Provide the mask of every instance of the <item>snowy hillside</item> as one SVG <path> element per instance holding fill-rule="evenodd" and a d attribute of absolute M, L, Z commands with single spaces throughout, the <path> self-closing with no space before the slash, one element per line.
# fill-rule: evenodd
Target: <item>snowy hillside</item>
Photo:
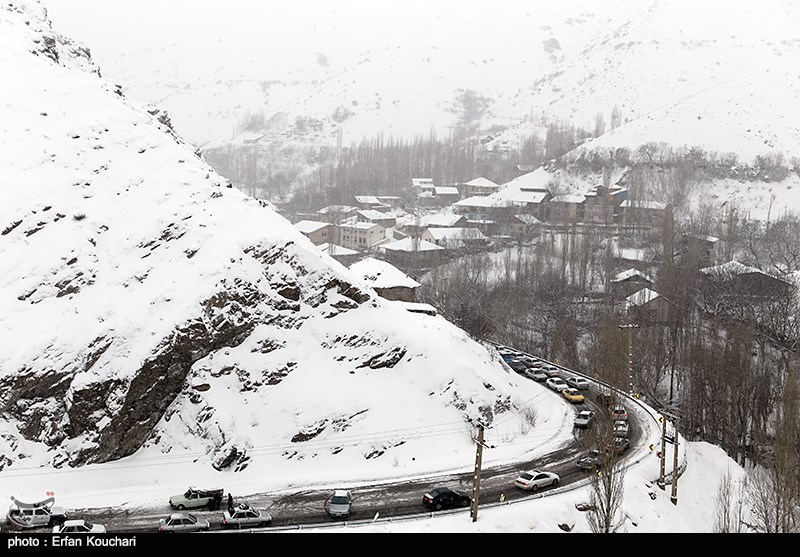
<path fill-rule="evenodd" d="M 98 75 L 88 56 L 52 31 L 41 5 L 33 0 L 13 0 L 0 7 L 0 64 L 6 75 L 0 94 L 0 171 L 3 202 L 0 213 L 0 467 L 98 463 L 136 453 L 197 457 L 209 467 L 264 469 L 279 462 L 314 468 L 357 463 L 388 469 L 385 460 L 427 454 L 430 468 L 469 461 L 474 447 L 467 418 L 502 419 L 511 439 L 530 432 L 529 421 L 517 409 L 540 388 L 522 384 L 484 349 L 443 319 L 411 314 L 391 307 L 339 263 L 322 254 L 275 211 L 231 187 L 169 129 L 169 120 L 155 108 L 134 104 Z"/>
<path fill-rule="evenodd" d="M 206 1 L 157 3 L 153 0 L 108 3 L 101 0 L 47 0 L 57 22 L 81 39 L 90 42 L 108 75 L 125 82 L 132 97 L 161 104 L 174 114 L 177 129 L 196 145 L 230 140 L 244 113 L 263 111 L 267 119 L 277 115 L 267 130 L 288 136 L 297 132 L 296 117 L 311 118 L 303 127 L 309 141 L 333 143 L 341 127 L 344 143 L 380 133 L 402 136 L 428 133 L 432 126 L 445 136 L 457 117 L 452 105 L 460 89 L 470 89 L 490 100 L 481 123 L 513 126 L 529 115 L 567 120 L 593 130 L 595 115 L 602 113 L 609 133 L 613 108 L 618 106 L 621 126 L 589 146 L 637 146 L 648 141 L 704 146 L 707 150 L 736 152 L 744 162 L 765 151 L 800 153 L 800 131 L 794 117 L 799 83 L 792 64 L 799 52 L 800 2 L 775 0 L 755 4 L 689 0 L 605 1 L 536 4 L 509 2 L 498 5 L 474 1 L 401 2 L 307 2 L 292 4 Z"/>
<path fill-rule="evenodd" d="M 297 116 L 319 119 L 324 126 L 317 141 L 335 141 L 340 122 L 345 143 L 381 132 L 398 136 L 426 135 L 433 126 L 444 136 L 457 117 L 452 108 L 460 89 L 471 89 L 491 100 L 485 123 L 512 122 L 538 108 L 526 105 L 508 112 L 522 90 L 556 69 L 570 52 L 575 52 L 606 18 L 607 9 L 618 16 L 613 0 L 577 0 L 568 4 L 511 2 L 497 4 L 468 0 L 367 2 L 363 0 L 335 1 L 310 0 L 294 3 L 208 0 L 159 2 L 155 0 L 108 2 L 100 0 L 48 0 L 46 4 L 58 26 L 93 46 L 93 52 L 108 75 L 125 83 L 128 95 L 160 104 L 174 114 L 177 129 L 197 145 L 230 139 L 243 111 L 265 111 L 267 118 L 279 112 L 287 115 L 280 131 L 289 132 Z"/>

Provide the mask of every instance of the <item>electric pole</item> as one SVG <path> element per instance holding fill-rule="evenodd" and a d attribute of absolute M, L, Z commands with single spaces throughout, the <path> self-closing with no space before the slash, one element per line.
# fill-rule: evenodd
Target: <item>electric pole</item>
<path fill-rule="evenodd" d="M 663 491 L 665 488 L 665 463 L 666 455 L 665 457 L 666 443 L 667 421 L 666 416 L 662 414 L 661 418 L 662 424 L 662 428 L 661 447 L 659 455 L 660 461 L 660 469 L 659 478 L 657 484 Z"/>
<path fill-rule="evenodd" d="M 632 340 L 633 330 L 639 327 L 638 325 L 631 323 L 624 325 L 618 325 L 622 329 L 627 329 L 628 333 L 628 355 L 627 368 L 629 379 L 629 395 L 633 396 L 634 394 L 633 376 L 632 367 L 633 354 L 632 349 Z"/>
<path fill-rule="evenodd" d="M 473 522 L 476 522 L 478 517 L 478 509 L 480 485 L 480 479 L 482 459 L 482 453 L 484 446 L 484 426 L 482 423 L 478 423 L 478 432 L 477 439 L 476 456 L 473 480 L 472 498 L 470 514 Z"/>
<path fill-rule="evenodd" d="M 673 424 L 673 462 L 672 485 L 671 502 L 676 506 L 678 501 L 677 492 L 678 470 L 678 426 L 679 418 L 675 416 Z"/>

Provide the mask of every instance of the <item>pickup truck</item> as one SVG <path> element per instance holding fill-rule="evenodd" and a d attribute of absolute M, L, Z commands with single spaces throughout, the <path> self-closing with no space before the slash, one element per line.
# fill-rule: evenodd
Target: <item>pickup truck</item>
<path fill-rule="evenodd" d="M 170 507 L 177 510 L 194 509 L 205 507 L 211 510 L 216 510 L 220 508 L 223 496 L 223 489 L 198 489 L 191 486 L 185 493 L 170 497 L 169 501 Z"/>
<path fill-rule="evenodd" d="M 54 506 L 55 499 L 51 497 L 42 501 L 34 503 L 24 503 L 11 496 L 12 504 L 6 516 L 6 522 L 9 527 L 15 527 L 24 529 L 44 527 L 51 527 L 62 523 L 67 520 L 67 513 L 63 508 Z"/>

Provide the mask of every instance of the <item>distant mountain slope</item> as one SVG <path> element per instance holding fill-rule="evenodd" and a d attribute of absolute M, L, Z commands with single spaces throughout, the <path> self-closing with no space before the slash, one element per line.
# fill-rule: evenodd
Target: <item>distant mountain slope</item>
<path fill-rule="evenodd" d="M 100 0 L 50 1 L 57 19 L 79 36 L 92 41 L 107 72 L 129 84 L 132 96 L 165 105 L 174 115 L 177 128 L 196 144 L 230 141 L 244 112 L 263 110 L 267 118 L 280 113 L 270 130 L 280 136 L 302 135 L 311 141 L 333 144 L 341 127 L 344 143 L 380 133 L 404 136 L 428 133 L 432 127 L 445 136 L 457 117 L 453 103 L 460 90 L 470 89 L 490 100 L 480 122 L 512 126 L 527 116 L 563 119 L 592 129 L 596 114 L 601 113 L 610 132 L 614 106 L 626 128 L 603 138 L 601 145 L 627 146 L 652 140 L 734 151 L 746 159 L 763 148 L 796 155 L 799 141 L 795 122 L 797 82 L 792 62 L 800 55 L 800 4 L 795 0 L 769 0 L 755 4 L 686 0 L 606 1 L 557 3 L 411 2 L 407 3 L 313 2 L 297 7 L 275 4 L 203 2 L 194 11 L 184 2 L 115 2 L 113 8 Z M 297 116 L 311 119 L 297 127 Z M 88 10 L 97 18 L 82 16 Z"/>
<path fill-rule="evenodd" d="M 410 314 L 383 300 L 342 266 L 323 254 L 270 208 L 232 188 L 171 130 L 160 111 L 131 102 L 98 76 L 89 56 L 52 31 L 42 6 L 33 0 L 15 0 L 0 6 L 0 61 L 5 77 L 0 93 L 0 254 L 0 466 L 85 463 L 113 460 L 147 447 L 155 453 L 187 454 L 210 459 L 220 468 L 307 458 L 312 467 L 359 461 L 366 467 L 379 459 L 444 450 L 448 458 L 469 459 L 474 446 L 468 419 L 503 420 L 515 439 L 528 421 L 518 410 L 536 387 L 524 385 L 464 333 L 440 318 Z"/>

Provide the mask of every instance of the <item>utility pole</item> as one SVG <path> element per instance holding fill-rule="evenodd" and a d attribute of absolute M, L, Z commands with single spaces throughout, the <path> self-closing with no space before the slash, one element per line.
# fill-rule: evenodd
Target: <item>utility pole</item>
<path fill-rule="evenodd" d="M 475 466 L 474 470 L 472 496 L 471 508 L 470 515 L 472 519 L 472 522 L 476 522 L 478 517 L 478 509 L 480 486 L 480 479 L 482 459 L 482 453 L 484 446 L 484 425 L 479 422 L 478 425 L 478 429 Z"/>
<path fill-rule="evenodd" d="M 665 452 L 667 439 L 666 441 L 667 421 L 666 416 L 662 414 L 661 418 L 662 424 L 662 428 L 661 447 L 659 455 L 660 459 L 660 469 L 659 478 L 657 484 L 663 491 L 665 488 L 665 461 L 666 457 Z"/>
<path fill-rule="evenodd" d="M 624 325 L 618 325 L 622 329 L 627 329 L 628 333 L 628 355 L 627 368 L 629 379 L 629 395 L 634 396 L 634 390 L 632 370 L 632 362 L 633 358 L 632 347 L 632 338 L 633 330 L 639 327 L 638 325 L 632 323 Z"/>
<path fill-rule="evenodd" d="M 673 461 L 672 484 L 671 502 L 677 506 L 677 499 L 678 501 L 677 492 L 678 470 L 678 426 L 679 418 L 675 416 L 673 424 Z"/>

